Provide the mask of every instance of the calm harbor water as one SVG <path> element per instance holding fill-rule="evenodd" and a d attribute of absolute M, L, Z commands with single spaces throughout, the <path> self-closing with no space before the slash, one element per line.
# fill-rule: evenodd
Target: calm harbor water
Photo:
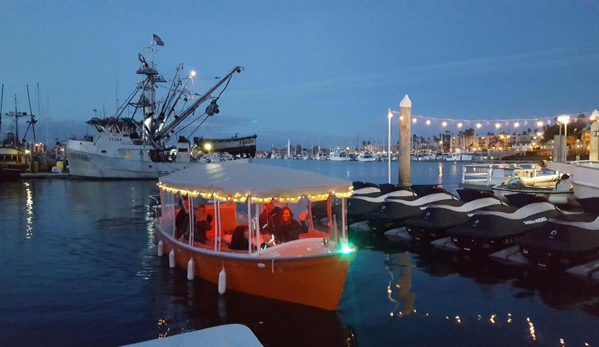
<path fill-rule="evenodd" d="M 564 276 L 555 276 L 508 268 L 485 261 L 470 261 L 387 242 L 384 237 L 355 235 L 353 239 L 360 249 L 350 267 L 344 292 L 337 313 L 250 296 L 231 291 L 220 297 L 215 286 L 200 279 L 188 282 L 184 269 L 168 269 L 168 259 L 156 257 L 147 196 L 158 193 L 155 181 L 22 180 L 0 184 L 0 279 L 0 346 L 116 346 L 228 323 L 241 323 L 249 326 L 265 346 L 599 346 L 599 287 Z M 382 183 L 387 181 L 387 163 L 260 160 L 266 164 L 292 167 L 348 179 Z M 442 184 L 449 190 L 457 189 L 461 173 L 460 163 L 412 163 L 412 184 Z M 393 182 L 397 182 L 397 165 L 393 162 Z"/>

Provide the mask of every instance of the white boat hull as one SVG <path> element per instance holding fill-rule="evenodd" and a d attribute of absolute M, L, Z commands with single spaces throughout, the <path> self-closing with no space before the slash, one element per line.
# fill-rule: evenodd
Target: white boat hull
<path fill-rule="evenodd" d="M 167 174 L 195 165 L 203 165 L 202 163 L 190 162 L 155 162 L 150 159 L 148 152 L 153 147 L 149 146 L 132 145 L 110 148 L 97 146 L 90 142 L 73 140 L 69 140 L 67 144 L 67 155 L 69 162 L 69 170 L 72 176 L 76 177 L 102 179 L 156 179 Z"/>

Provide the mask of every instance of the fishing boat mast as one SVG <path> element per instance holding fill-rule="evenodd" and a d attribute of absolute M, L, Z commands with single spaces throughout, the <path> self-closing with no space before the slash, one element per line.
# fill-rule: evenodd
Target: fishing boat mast
<path fill-rule="evenodd" d="M 1 134 L 2 118 L 3 100 L 4 88 L 4 84 L 2 84 L 0 95 L 0 136 Z"/>

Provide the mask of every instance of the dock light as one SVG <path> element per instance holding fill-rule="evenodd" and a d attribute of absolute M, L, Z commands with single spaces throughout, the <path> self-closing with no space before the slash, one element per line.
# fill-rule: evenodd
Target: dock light
<path fill-rule="evenodd" d="M 209 152 L 208 153 L 209 155 L 212 148 L 212 144 L 210 143 L 206 143 L 205 145 L 204 143 L 204 149 Z"/>

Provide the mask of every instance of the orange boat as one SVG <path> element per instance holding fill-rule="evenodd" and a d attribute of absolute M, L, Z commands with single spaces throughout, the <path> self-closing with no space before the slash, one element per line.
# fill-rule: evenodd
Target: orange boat
<path fill-rule="evenodd" d="M 217 284 L 221 294 L 230 289 L 264 297 L 332 310 L 336 310 L 341 297 L 349 265 L 355 254 L 355 250 L 347 241 L 345 201 L 352 193 L 351 182 L 314 173 L 254 163 L 242 160 L 196 166 L 159 178 L 161 204 L 160 216 L 154 222 L 159 255 L 168 254 L 170 267 L 177 265 L 187 270 L 188 280 L 197 276 Z M 272 201 L 286 204 L 306 201 L 309 214 L 307 231 L 297 239 L 265 247 L 265 237 L 257 226 L 257 217 L 260 213 L 260 204 Z M 175 223 L 176 213 L 182 197 L 187 201 L 190 225 L 194 221 L 193 206 L 203 201 L 206 205 L 208 212 L 214 216 L 208 243 L 195 242 L 193 232 L 187 239 L 175 237 Z M 233 250 L 229 248 L 231 233 L 239 225 L 247 225 L 248 250 Z M 324 227 L 315 227 L 310 204 L 314 201 L 328 201 L 328 207 Z M 334 216 L 331 205 L 334 199 L 341 199 L 341 216 Z"/>

